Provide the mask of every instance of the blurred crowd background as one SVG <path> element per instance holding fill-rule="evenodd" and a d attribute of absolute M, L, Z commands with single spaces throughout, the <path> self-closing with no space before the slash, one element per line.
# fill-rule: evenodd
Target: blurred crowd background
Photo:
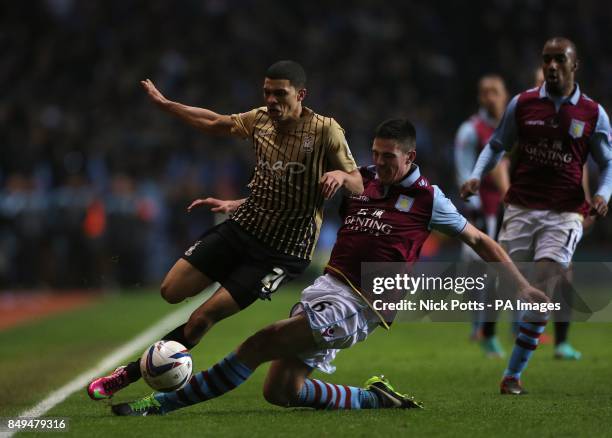
<path fill-rule="evenodd" d="M 307 105 L 319 113 L 334 116 L 346 130 L 348 141 L 359 164 L 369 164 L 372 131 L 386 117 L 408 116 L 418 128 L 418 161 L 429 180 L 441 186 L 454 199 L 458 199 L 453 167 L 453 140 L 458 125 L 477 110 L 476 87 L 479 76 L 493 72 L 503 75 L 511 95 L 531 86 L 544 40 L 560 34 L 576 41 L 582 64 L 577 78 L 582 90 L 612 111 L 612 47 L 608 42 L 612 11 L 606 1 L 495 0 L 462 2 L 425 1 L 395 2 L 310 0 L 306 2 L 232 0 L 148 1 L 114 0 L 102 1 L 36 0 L 0 3 L 0 288 L 68 288 L 131 287 L 156 283 L 187 247 L 218 218 L 207 212 L 185 213 L 190 201 L 199 196 L 244 197 L 254 158 L 249 143 L 205 136 L 166 115 L 150 104 L 138 81 L 150 77 L 169 99 L 226 113 L 244 112 L 261 104 L 261 85 L 266 67 L 278 59 L 294 59 L 303 64 L 309 75 Z M 600 220 L 578 248 L 577 259 L 600 260 L 612 250 L 612 219 Z M 457 250 L 435 237 L 425 250 L 428 257 L 453 257 Z M 331 204 L 320 245 L 323 254 L 333 244 L 335 215 Z M 597 181 L 596 167 L 591 176 Z"/>

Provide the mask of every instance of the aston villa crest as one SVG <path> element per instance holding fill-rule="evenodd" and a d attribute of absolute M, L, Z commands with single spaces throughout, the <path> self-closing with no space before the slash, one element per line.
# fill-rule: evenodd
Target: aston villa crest
<path fill-rule="evenodd" d="M 585 123 L 585 122 L 574 119 L 572 119 L 571 122 L 569 130 L 569 134 L 572 138 L 576 139 L 582 137 L 584 131 Z"/>
<path fill-rule="evenodd" d="M 395 205 L 395 208 L 400 211 L 405 212 L 409 212 L 414 202 L 414 198 L 404 195 L 399 195 L 398 199 Z"/>
<path fill-rule="evenodd" d="M 304 152 L 309 153 L 313 152 L 314 146 L 314 137 L 311 135 L 307 135 L 303 138 L 302 147 L 304 151 Z"/>

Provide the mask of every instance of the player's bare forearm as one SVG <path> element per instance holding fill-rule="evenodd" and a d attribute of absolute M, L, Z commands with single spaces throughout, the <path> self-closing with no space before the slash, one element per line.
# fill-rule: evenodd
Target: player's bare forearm
<path fill-rule="evenodd" d="M 207 109 L 189 106 L 169 100 L 158 90 L 150 79 L 148 79 L 140 82 L 147 93 L 152 102 L 165 111 L 174 115 L 194 127 L 212 135 L 231 135 L 231 131 L 233 124 L 230 116 L 221 115 Z"/>
<path fill-rule="evenodd" d="M 359 194 L 363 193 L 364 189 L 362 176 L 358 169 L 346 174 L 346 178 L 343 185 L 345 189 L 352 193 Z"/>
<path fill-rule="evenodd" d="M 188 106 L 177 102 L 168 101 L 164 109 L 192 126 L 208 134 L 217 135 L 230 135 L 233 122 L 230 117 L 218 114 L 208 109 Z"/>
<path fill-rule="evenodd" d="M 320 181 L 322 193 L 325 199 L 331 199 L 341 186 L 350 192 L 358 194 L 362 193 L 364 189 L 361 175 L 359 171 L 355 170 L 349 173 L 339 170 L 336 170 L 327 172 L 322 176 Z"/>
<path fill-rule="evenodd" d="M 212 212 L 228 214 L 235 212 L 246 200 L 246 198 L 241 199 L 237 200 L 222 200 L 215 198 L 207 197 L 209 198 L 200 198 L 195 200 L 191 203 L 187 209 L 190 213 L 193 209 L 205 206 L 209 206 Z"/>

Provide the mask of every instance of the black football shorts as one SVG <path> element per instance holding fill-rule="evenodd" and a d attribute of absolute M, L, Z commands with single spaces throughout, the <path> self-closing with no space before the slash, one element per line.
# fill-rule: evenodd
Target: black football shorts
<path fill-rule="evenodd" d="M 267 299 L 277 290 L 280 285 L 300 275 L 311 261 L 282 253 L 269 247 L 248 233 L 239 225 L 230 219 L 214 227 L 206 232 L 184 253 L 183 258 L 213 281 L 217 281 L 230 293 L 241 309 L 246 308 L 258 298 Z"/>

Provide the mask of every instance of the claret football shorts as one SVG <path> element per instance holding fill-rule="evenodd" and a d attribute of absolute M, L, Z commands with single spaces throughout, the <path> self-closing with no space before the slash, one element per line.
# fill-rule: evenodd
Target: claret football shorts
<path fill-rule="evenodd" d="M 307 365 L 327 373 L 334 373 L 335 367 L 331 364 L 340 349 L 346 349 L 359 342 L 364 341 L 367 337 L 380 323 L 378 317 L 372 312 L 364 301 L 351 291 L 350 287 L 329 274 L 325 274 L 317 278 L 314 283 L 302 292 L 300 300 L 291 310 L 291 317 L 305 312 L 317 345 L 317 350 L 298 355 L 300 359 Z"/>
<path fill-rule="evenodd" d="M 271 295 L 284 283 L 299 276 L 311 261 L 282 253 L 269 247 L 242 229 L 240 225 L 231 220 L 227 220 L 206 232 L 184 253 L 183 258 L 213 281 L 219 282 L 232 296 L 240 308 L 245 308 L 259 298 L 264 299 L 270 299 Z"/>
<path fill-rule="evenodd" d="M 571 262 L 575 249 L 583 234 L 582 222 L 583 218 L 581 214 L 572 212 L 557 212 L 549 210 L 536 210 L 514 205 L 507 205 L 499 237 L 499 242 L 515 262 L 537 261 L 546 258 L 557 262 L 567 268 Z"/>

